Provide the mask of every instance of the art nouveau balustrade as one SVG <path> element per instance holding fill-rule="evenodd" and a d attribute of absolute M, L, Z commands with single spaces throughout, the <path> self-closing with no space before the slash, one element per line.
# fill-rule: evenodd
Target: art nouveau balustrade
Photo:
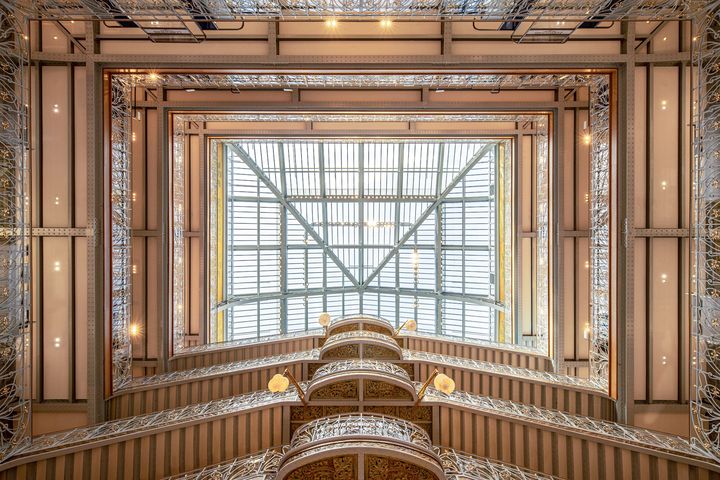
<path fill-rule="evenodd" d="M 170 369 L 175 371 L 221 364 L 320 348 L 326 336 L 322 329 L 311 331 L 199 346 L 185 349 L 170 360 Z M 476 360 L 549 372 L 553 370 L 551 359 L 532 350 L 517 346 L 461 339 L 456 337 L 401 331 L 398 336 L 403 343 L 404 348 L 412 350 L 443 354 Z M 386 321 L 366 316 L 352 316 L 333 322 L 328 329 L 329 334 L 352 330 L 361 330 L 366 322 L 373 327 L 369 331 L 379 332 L 378 322 L 386 323 L 385 330 L 393 328 Z"/>
<path fill-rule="evenodd" d="M 37 438 L 21 455 L 0 465 L 0 478 L 154 478 L 177 474 L 251 454 L 288 443 L 287 408 L 305 409 L 293 388 L 283 393 L 258 392 L 69 431 Z M 439 393 L 431 387 L 421 402 L 420 407 L 433 409 L 430 433 L 434 446 L 449 448 L 565 478 L 632 478 L 645 479 L 688 478 L 707 479 L 720 477 L 720 466 L 680 438 L 581 416 L 457 391 L 448 395 Z"/>
<path fill-rule="evenodd" d="M 380 335 L 374 332 L 365 332 L 355 336 L 353 332 L 345 331 L 330 336 L 321 349 L 312 350 L 257 359 L 246 360 L 140 378 L 135 380 L 113 396 L 108 403 L 110 418 L 120 418 L 199 403 L 263 389 L 268 379 L 288 365 L 295 378 L 309 380 L 317 368 L 323 364 L 321 358 L 323 351 L 339 358 L 339 352 Z M 415 380 L 424 381 L 435 366 L 456 380 L 460 389 L 473 393 L 577 413 L 604 419 L 614 419 L 614 410 L 612 400 L 592 387 L 588 381 L 578 378 L 481 361 L 430 353 L 396 349 L 389 354 L 399 354 L 398 358 L 378 357 L 393 362 L 408 371 Z M 388 336 L 378 348 L 387 347 L 388 351 L 394 346 Z M 350 356 L 355 357 L 358 352 L 352 351 Z"/>
<path fill-rule="evenodd" d="M 580 379 L 500 364 L 403 349 L 392 336 L 370 330 L 333 332 L 317 349 L 262 359 L 256 359 L 140 379 L 110 402 L 127 402 L 111 407 L 118 412 L 152 411 L 146 414 L 39 437 L 14 458 L 0 465 L 0 478 L 158 478 L 226 462 L 236 466 L 235 459 L 287 444 L 294 433 L 296 438 L 338 413 L 387 415 L 425 439 L 424 444 L 454 450 L 566 478 L 720 478 L 720 466 L 681 438 L 621 425 L 572 412 L 586 408 L 600 418 L 607 410 L 595 397 L 583 399 L 582 394 L 597 395 Z M 297 451 L 298 457 L 292 461 L 280 459 L 276 472 L 281 478 L 307 478 L 291 474 L 313 463 L 306 459 L 323 460 L 318 437 L 312 435 L 305 448 L 296 444 L 282 453 Z M 311 380 L 299 383 L 305 395 L 301 398 L 293 387 L 274 394 L 263 388 L 269 377 L 287 367 Z M 439 392 L 431 387 L 425 392 L 420 383 L 436 365 L 453 376 L 462 390 Z M 354 459 L 356 467 L 387 465 L 377 439 L 375 449 Z M 207 390 L 211 396 L 235 395 L 198 403 Z M 352 449 L 338 443 L 335 447 L 346 458 Z M 259 384 L 256 392 L 237 395 L 234 389 L 253 388 Z M 344 351 L 364 358 L 339 359 Z M 500 398 L 472 393 L 488 389 Z M 169 400 L 179 406 L 159 411 Z M 443 478 L 434 466 L 434 477 Z"/>

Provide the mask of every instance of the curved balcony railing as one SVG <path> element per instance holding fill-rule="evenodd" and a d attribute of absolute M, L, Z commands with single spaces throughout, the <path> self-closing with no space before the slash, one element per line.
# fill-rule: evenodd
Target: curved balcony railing
<path fill-rule="evenodd" d="M 709 459 L 708 454 L 692 447 L 689 441 L 681 437 L 608 421 L 599 420 L 585 416 L 565 413 L 561 411 L 482 396 L 460 391 L 456 391 L 449 395 L 439 392 L 430 386 L 423 400 L 430 402 L 434 401 L 485 412 L 496 415 L 520 419 L 541 426 L 573 431 L 588 434 L 608 440 L 635 446 L 703 460 Z"/>
<path fill-rule="evenodd" d="M 552 480 L 558 478 L 553 476 L 532 471 L 509 464 L 459 452 L 455 450 L 446 448 L 441 448 L 439 453 L 446 476 L 446 480 Z"/>
<path fill-rule="evenodd" d="M 352 315 L 339 318 L 331 322 L 327 329 L 328 335 L 332 335 L 339 330 L 345 331 L 342 327 L 351 326 L 357 324 L 362 324 L 362 330 L 373 331 L 383 330 L 377 333 L 384 333 L 388 335 L 392 335 L 394 331 L 394 328 L 390 322 L 382 318 L 364 314 L 362 315 Z"/>
<path fill-rule="evenodd" d="M 337 373 L 365 371 L 372 371 L 391 376 L 404 381 L 411 382 L 409 374 L 403 369 L 392 363 L 371 360 L 359 359 L 343 360 L 329 363 L 319 368 L 314 374 L 311 383 L 321 379 L 326 376 Z"/>
<path fill-rule="evenodd" d="M 184 348 L 179 352 L 178 356 L 207 352 L 215 350 L 253 345 L 294 339 L 303 337 L 322 336 L 324 333 L 322 329 L 313 329 L 311 330 L 294 332 L 282 334 L 271 335 L 245 339 L 233 340 L 223 342 L 211 343 Z"/>
<path fill-rule="evenodd" d="M 420 427 L 413 423 L 396 418 L 379 415 L 365 414 L 343 414 L 335 416 L 326 417 L 313 421 L 300 427 L 294 434 L 290 444 L 290 449 L 292 450 L 321 441 L 335 438 L 346 440 L 351 437 L 357 437 L 378 438 L 384 440 L 391 440 L 408 443 L 432 452 L 433 448 L 432 442 L 428 434 Z"/>
<path fill-rule="evenodd" d="M 504 343 L 489 341 L 478 339 L 470 339 L 457 336 L 438 334 L 430 332 L 414 331 L 408 331 L 404 330 L 397 335 L 404 337 L 416 337 L 431 340 L 445 341 L 482 347 L 492 349 L 512 351 L 512 352 L 545 357 L 538 349 L 510 343 Z"/>
<path fill-rule="evenodd" d="M 524 368 L 471 359 L 413 350 L 403 350 L 403 360 L 410 361 L 419 361 L 451 367 L 473 370 L 484 373 L 538 381 L 563 386 L 593 390 L 604 390 L 603 382 L 598 382 L 588 379 Z"/>
<path fill-rule="evenodd" d="M 231 461 L 209 466 L 201 469 L 167 478 L 170 480 L 235 480 L 239 479 L 266 480 L 274 480 L 283 452 L 279 449 L 270 449 L 261 453 L 233 459 Z"/>
<path fill-rule="evenodd" d="M 365 345 L 372 345 L 383 348 L 393 353 L 398 359 L 402 359 L 402 350 L 394 339 L 390 336 L 375 332 L 369 331 L 356 330 L 354 331 L 340 333 L 330 336 L 321 348 L 320 355 L 321 359 L 335 359 L 333 358 L 328 358 L 328 353 L 337 348 L 347 345 L 349 349 L 356 345 L 358 349 L 357 354 L 363 357 L 369 355 L 362 355 L 368 353 L 365 348 Z M 348 356 L 343 358 L 352 358 L 353 353 L 348 352 Z M 359 352 L 362 347 L 363 352 Z"/>
<path fill-rule="evenodd" d="M 154 428 L 165 428 L 191 421 L 206 420 L 237 412 L 246 409 L 255 409 L 272 405 L 299 401 L 299 396 L 293 388 L 281 393 L 272 393 L 268 390 L 264 390 L 232 397 L 144 415 L 127 418 L 45 435 L 34 438 L 30 444 L 18 452 L 19 455 L 28 455 L 54 449 L 81 445 L 95 441 L 104 440 L 123 435 L 130 435 Z"/>
<path fill-rule="evenodd" d="M 201 379 L 232 374 L 258 368 L 278 366 L 283 366 L 295 362 L 319 359 L 319 349 L 314 349 L 290 353 L 279 355 L 245 360 L 185 370 L 176 371 L 144 377 L 137 377 L 123 387 L 118 393 L 124 393 L 129 390 Z"/>

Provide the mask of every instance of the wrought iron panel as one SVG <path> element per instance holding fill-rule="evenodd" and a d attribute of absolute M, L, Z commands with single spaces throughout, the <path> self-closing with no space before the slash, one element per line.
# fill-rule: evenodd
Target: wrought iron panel
<path fill-rule="evenodd" d="M 26 43 L 20 22 L 4 4 L 0 4 L 0 463 L 26 445 L 30 418 L 30 402 L 31 394 L 29 305 L 28 212 L 27 186 L 28 176 L 27 147 L 29 94 L 26 83 L 27 54 Z"/>

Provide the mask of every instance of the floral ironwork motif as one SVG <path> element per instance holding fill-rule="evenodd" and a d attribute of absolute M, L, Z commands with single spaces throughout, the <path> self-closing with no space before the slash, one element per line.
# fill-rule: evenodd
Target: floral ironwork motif
<path fill-rule="evenodd" d="M 9 457 L 27 444 L 30 404 L 30 390 L 31 380 L 29 348 L 30 332 L 28 304 L 29 298 L 29 247 L 27 186 L 28 178 L 28 167 L 27 156 L 28 114 L 27 105 L 29 94 L 25 81 L 26 67 L 28 62 L 26 44 L 19 19 L 14 15 L 12 7 L 0 2 L 0 462 Z"/>
<path fill-rule="evenodd" d="M 111 79 L 111 167 L 110 171 L 111 181 L 111 259 L 112 269 L 111 282 L 112 378 L 113 390 L 120 388 L 132 379 L 132 345 L 129 333 L 129 326 L 131 318 L 131 266 L 132 262 L 131 251 L 131 178 L 130 171 L 131 159 L 131 102 L 133 85 L 127 76 L 113 75 Z"/>
<path fill-rule="evenodd" d="M 149 376 L 135 378 L 123 386 L 120 391 L 125 392 L 129 390 L 189 381 L 210 378 L 216 376 L 233 375 L 255 369 L 286 365 L 307 360 L 319 360 L 319 349 L 311 350 L 260 358 L 239 361 L 186 370 L 180 370 Z"/>
<path fill-rule="evenodd" d="M 364 359 L 362 360 L 348 360 L 331 362 L 319 368 L 313 375 L 313 382 L 328 375 L 341 372 L 360 371 L 370 370 L 393 376 L 408 382 L 411 380 L 407 372 L 403 369 L 392 363 Z"/>
<path fill-rule="evenodd" d="M 694 181 L 695 247 L 693 284 L 695 296 L 693 308 L 692 361 L 694 396 L 691 402 L 691 415 L 693 427 L 692 445 L 720 461 L 720 371 L 720 30 L 720 0 L 704 2 L 704 8 L 699 11 L 696 23 L 698 44 L 696 48 L 694 61 L 697 69 L 695 92 L 695 176 Z"/>
<path fill-rule="evenodd" d="M 683 456 L 692 456 L 703 459 L 708 458 L 708 454 L 693 448 L 688 440 L 681 437 L 622 424 L 535 406 L 458 391 L 454 391 L 451 395 L 444 394 L 430 387 L 424 397 L 426 401 L 446 402 L 451 405 L 457 405 L 506 417 L 517 418 L 534 423 L 551 427 L 590 434 L 605 439 Z M 416 383 L 419 389 L 420 384 Z"/>
<path fill-rule="evenodd" d="M 596 390 L 604 390 L 605 384 L 601 382 L 596 383 L 591 379 L 587 379 L 571 376 L 495 363 L 420 351 L 403 350 L 403 359 L 410 361 L 421 361 L 434 364 L 457 367 L 479 371 L 491 374 L 543 382 L 555 385 L 562 385 L 577 388 Z"/>
<path fill-rule="evenodd" d="M 274 393 L 264 390 L 223 399 L 137 416 L 40 436 L 33 438 L 31 443 L 19 450 L 19 454 L 28 455 L 62 447 L 74 446 L 119 436 L 139 433 L 150 429 L 167 427 L 195 420 L 201 420 L 208 421 L 214 418 L 248 409 L 253 409 L 265 406 L 300 401 L 295 389 L 291 388 L 282 393 Z"/>
<path fill-rule="evenodd" d="M 431 440 L 427 433 L 420 427 L 410 422 L 396 418 L 377 415 L 359 414 L 344 414 L 335 416 L 318 419 L 300 427 L 295 433 L 290 444 L 290 448 L 294 449 L 310 443 L 331 438 L 341 438 L 351 436 L 376 437 L 387 438 L 409 443 L 423 448 L 429 451 L 433 449 Z"/>

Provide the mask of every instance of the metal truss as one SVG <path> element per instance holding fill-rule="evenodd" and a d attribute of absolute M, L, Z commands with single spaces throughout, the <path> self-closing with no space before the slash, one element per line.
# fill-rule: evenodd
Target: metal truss
<path fill-rule="evenodd" d="M 697 23 L 699 45 L 694 59 L 697 70 L 695 92 L 695 135 L 694 139 L 695 159 L 694 192 L 695 196 L 694 255 L 693 283 L 695 296 L 693 310 L 692 352 L 693 396 L 691 403 L 691 415 L 694 432 L 692 442 L 700 450 L 709 452 L 716 461 L 720 460 L 720 122 L 720 1 L 707 1 L 706 10 Z"/>
<path fill-rule="evenodd" d="M 27 104 L 29 96 L 25 80 L 27 61 L 26 45 L 19 19 L 4 5 L 0 3 L 0 462 L 12 455 L 27 444 L 27 434 L 30 422 L 31 376 L 30 368 L 29 275 L 29 248 L 28 213 L 26 191 L 28 177 Z"/>
<path fill-rule="evenodd" d="M 594 22 L 627 19 L 655 20 L 674 19 L 688 15 L 689 8 L 688 3 L 677 0 L 636 0 L 625 2 L 608 2 L 601 0 L 568 0 L 560 2 L 552 0 L 441 0 L 437 1 L 417 0 L 375 0 L 371 1 L 351 0 L 341 2 L 337 0 L 293 0 L 289 1 L 271 0 L 205 0 L 188 3 L 180 0 L 167 0 L 162 2 L 130 0 L 96 1 L 90 0 L 42 0 L 35 2 L 23 0 L 17 3 L 20 9 L 30 16 L 49 19 L 60 19 L 135 20 L 192 21 L 200 15 L 203 21 L 225 21 L 259 17 L 265 18 L 299 19 L 328 17 L 345 18 L 383 17 L 400 18 L 469 18 L 488 21 L 539 21 L 543 19 L 559 19 L 578 22 Z"/>
<path fill-rule="evenodd" d="M 547 89 L 584 87 L 592 83 L 594 75 L 570 73 L 497 74 L 487 73 L 470 74 L 464 73 L 440 74 L 395 74 L 391 73 L 377 74 L 298 74 L 288 73 L 252 74 L 235 74 L 161 73 L 149 74 L 132 74 L 128 75 L 136 85 L 151 88 L 160 86 L 172 89 L 227 89 L 232 90 L 263 89 L 324 88 L 360 89 L 367 88 L 489 89 Z M 537 115 L 506 115 L 506 119 L 532 119 Z M 412 114 L 417 117 L 437 119 L 437 115 Z M 348 119 L 362 117 L 358 115 L 346 115 Z M 241 116 L 247 119 L 247 113 Z M 491 119 L 488 114 L 485 118 Z"/>

